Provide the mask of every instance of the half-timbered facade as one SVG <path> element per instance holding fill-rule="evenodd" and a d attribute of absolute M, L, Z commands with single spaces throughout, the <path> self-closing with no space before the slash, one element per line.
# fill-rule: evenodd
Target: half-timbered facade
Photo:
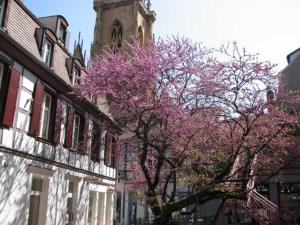
<path fill-rule="evenodd" d="M 79 84 L 81 76 L 85 76 L 85 62 L 80 52 L 82 46 L 78 45 L 72 55 L 68 49 L 69 42 L 68 23 L 63 16 L 55 16 L 36 18 L 24 5 L 20 0 L 0 0 L 0 7 L 0 225 L 83 225 L 90 224 L 113 225 L 115 183 L 119 128 L 107 115 L 103 113 L 94 98 L 83 97 L 79 98 L 74 91 L 74 87 Z"/>

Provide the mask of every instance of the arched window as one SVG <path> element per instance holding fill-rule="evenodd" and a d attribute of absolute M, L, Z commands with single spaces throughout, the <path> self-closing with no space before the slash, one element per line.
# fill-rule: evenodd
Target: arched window
<path fill-rule="evenodd" d="M 122 39 L 123 33 L 122 26 L 120 22 L 116 20 L 113 24 L 112 31 L 112 47 L 115 48 L 121 48 L 122 44 Z"/>
<path fill-rule="evenodd" d="M 140 26 L 138 29 L 138 39 L 141 46 L 145 45 L 144 44 L 144 35 L 142 27 Z"/>

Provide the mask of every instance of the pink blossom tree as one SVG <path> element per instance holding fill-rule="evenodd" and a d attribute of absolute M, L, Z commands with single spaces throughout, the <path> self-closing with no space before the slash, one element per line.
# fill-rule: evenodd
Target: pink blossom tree
<path fill-rule="evenodd" d="M 142 192 L 155 217 L 155 224 L 172 224 L 172 215 L 183 208 L 196 203 L 202 204 L 214 199 L 245 198 L 247 182 L 258 174 L 262 183 L 285 165 L 294 147 L 294 125 L 299 119 L 298 114 L 287 109 L 288 102 L 295 104 L 296 100 L 286 96 L 277 96 L 275 90 L 278 82 L 273 70 L 274 66 L 268 62 L 259 62 L 257 57 L 239 49 L 235 44 L 216 50 L 208 49 L 187 39 L 177 37 L 142 46 L 135 42 L 129 44 L 127 53 L 104 53 L 94 59 L 86 77 L 82 78 L 81 91 L 83 95 L 91 94 L 102 97 L 107 96 L 112 116 L 132 138 L 123 140 L 129 147 L 125 150 L 136 157 L 129 164 L 132 179 L 128 181 L 128 186 Z M 177 197 L 178 191 L 188 186 L 192 191 L 184 197 Z M 253 174 L 253 160 L 259 153 L 259 159 Z"/>

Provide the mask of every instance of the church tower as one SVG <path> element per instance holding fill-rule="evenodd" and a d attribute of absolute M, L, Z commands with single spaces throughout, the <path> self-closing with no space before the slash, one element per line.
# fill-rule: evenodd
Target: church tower
<path fill-rule="evenodd" d="M 151 40 L 153 35 L 152 28 L 156 16 L 155 12 L 150 9 L 151 5 L 150 0 L 94 0 L 94 9 L 97 15 L 94 33 L 94 42 L 91 51 L 92 56 L 101 52 L 102 49 L 107 47 L 121 50 L 125 43 L 133 37 L 138 39 L 143 45 L 147 40 Z"/>

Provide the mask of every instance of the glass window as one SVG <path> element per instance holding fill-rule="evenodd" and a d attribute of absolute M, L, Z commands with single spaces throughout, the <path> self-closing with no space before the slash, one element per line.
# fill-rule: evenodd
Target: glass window
<path fill-rule="evenodd" d="M 73 85 L 79 85 L 80 83 L 80 70 L 79 69 L 75 67 L 73 71 L 72 82 Z"/>
<path fill-rule="evenodd" d="M 283 213 L 283 217 L 287 220 L 291 220 L 291 224 L 299 224 L 300 222 L 300 183 L 281 183 L 279 184 L 280 198 L 280 207 Z"/>
<path fill-rule="evenodd" d="M 67 105 L 64 103 L 62 106 L 62 118 L 61 129 L 60 142 L 63 144 L 65 144 L 66 136 L 67 119 Z"/>
<path fill-rule="evenodd" d="M 40 130 L 40 137 L 47 140 L 48 139 L 49 127 L 50 118 L 51 106 L 52 97 L 49 94 L 45 93 L 44 92 L 43 98 L 42 109 L 41 113 Z"/>
<path fill-rule="evenodd" d="M 36 81 L 36 79 L 29 71 L 25 70 L 24 71 L 22 79 L 22 85 L 20 91 L 19 104 L 17 118 L 17 122 L 16 127 L 27 132 L 28 132 L 31 118 L 31 114 L 33 102 L 33 94 Z"/>
<path fill-rule="evenodd" d="M 30 203 L 29 210 L 28 225 L 38 225 L 39 223 L 40 206 L 41 194 L 41 193 L 43 190 L 42 185 L 43 187 L 43 181 L 42 179 L 34 178 L 33 177 L 31 186 Z"/>
<path fill-rule="evenodd" d="M 45 63 L 49 66 L 50 66 L 51 60 L 52 50 L 53 46 L 51 42 L 47 39 L 45 39 L 43 47 L 42 55 L 42 59 L 44 63 Z"/>
<path fill-rule="evenodd" d="M 93 216 L 95 213 L 95 208 L 93 207 L 94 205 L 95 197 L 96 193 L 92 191 L 90 191 L 89 194 L 89 198 L 88 213 L 88 225 L 94 224 L 94 220 Z"/>
<path fill-rule="evenodd" d="M 2 26 L 3 25 L 4 17 L 5 1 L 6 2 L 5 0 L 0 0 L 0 26 Z"/>
<path fill-rule="evenodd" d="M 75 210 L 75 198 L 74 198 L 76 193 L 75 192 L 75 183 L 73 181 L 69 181 L 68 193 L 67 206 L 67 216 L 66 225 L 71 225 L 74 220 Z"/>
<path fill-rule="evenodd" d="M 74 116 L 73 131 L 73 138 L 72 136 L 73 143 L 72 145 L 73 149 L 78 150 L 79 148 L 79 138 L 80 122 L 80 116 L 76 114 Z"/>
<path fill-rule="evenodd" d="M 63 44 L 65 44 L 66 30 L 66 28 L 62 25 L 64 24 L 60 24 L 58 36 L 59 41 Z"/>

